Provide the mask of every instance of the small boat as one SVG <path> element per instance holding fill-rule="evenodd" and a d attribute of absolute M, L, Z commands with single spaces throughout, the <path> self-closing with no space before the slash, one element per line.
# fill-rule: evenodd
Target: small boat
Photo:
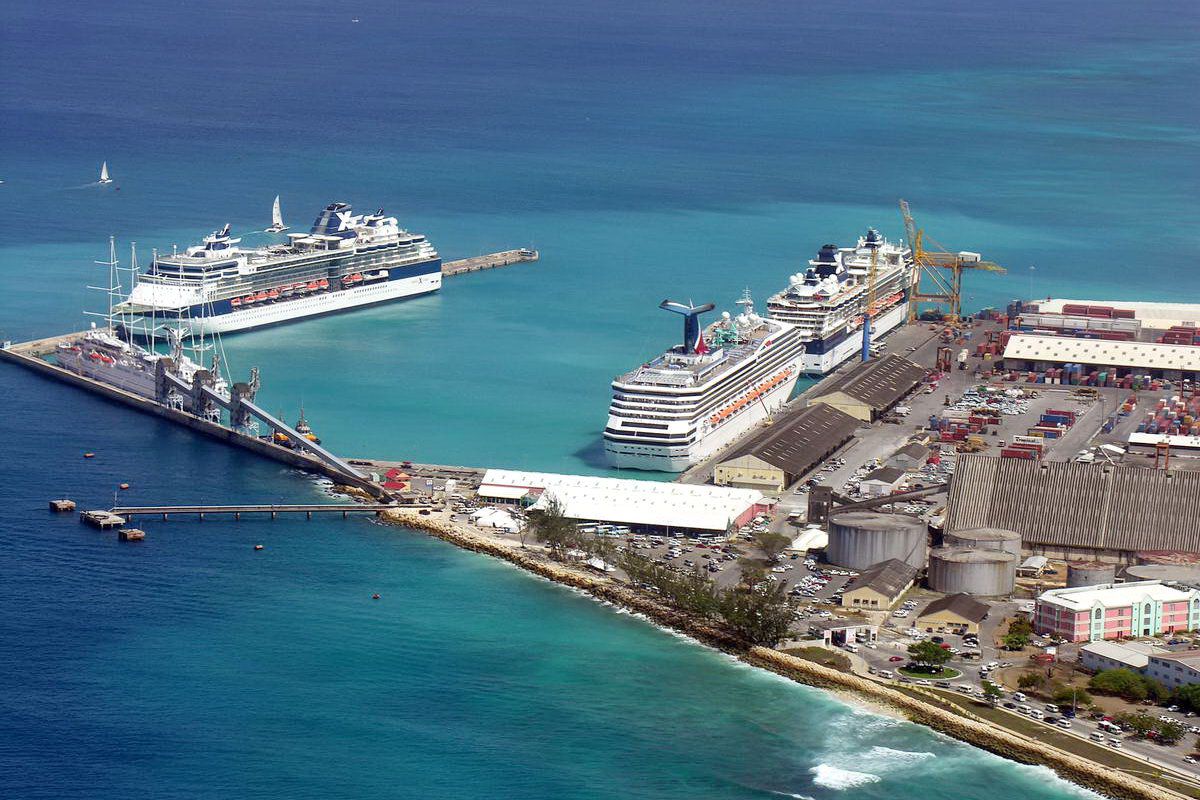
<path fill-rule="evenodd" d="M 86 459 L 90 459 L 95 457 L 95 454 L 92 452 L 86 452 L 82 455 Z"/>
<path fill-rule="evenodd" d="M 278 288 L 273 288 L 267 291 L 267 295 L 268 299 L 274 300 L 279 298 L 280 292 Z"/>
<path fill-rule="evenodd" d="M 356 273 L 348 277 L 351 283 L 357 283 L 362 281 L 363 277 L 361 273 Z"/>
<path fill-rule="evenodd" d="M 380 594 L 376 593 L 372 595 L 372 599 L 374 600 L 378 600 L 381 598 Z"/>
<path fill-rule="evenodd" d="M 107 168 L 107 163 L 106 161 L 102 163 L 99 180 L 96 182 L 100 185 L 105 185 L 113 183 L 113 181 L 109 176 Z"/>
<path fill-rule="evenodd" d="M 130 484 L 126 483 L 122 483 L 118 485 L 121 490 L 127 490 L 130 488 Z"/>
<path fill-rule="evenodd" d="M 235 297 L 230 301 L 233 308 L 237 308 L 241 306 L 242 302 L 240 298 Z"/>
<path fill-rule="evenodd" d="M 325 290 L 329 288 L 329 280 L 322 278 L 318 283 L 318 288 L 321 290 Z"/>
<path fill-rule="evenodd" d="M 260 544 L 255 544 L 254 546 L 254 550 L 257 551 L 261 551 L 264 549 L 264 545 Z"/>
<path fill-rule="evenodd" d="M 254 295 L 254 302 L 260 302 L 264 301 L 268 299 L 268 293 L 265 291 L 261 291 Z"/>
<path fill-rule="evenodd" d="M 281 214 L 280 197 L 277 195 L 273 202 L 272 213 L 272 224 L 264 231 L 270 233 L 280 233 L 289 229 L 283 222 Z"/>

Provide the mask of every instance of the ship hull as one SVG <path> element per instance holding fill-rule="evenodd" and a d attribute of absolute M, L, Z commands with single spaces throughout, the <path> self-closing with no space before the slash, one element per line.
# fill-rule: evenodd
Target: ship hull
<path fill-rule="evenodd" d="M 695 442 L 677 446 L 643 445 L 605 438 L 605 452 L 610 465 L 619 469 L 634 469 L 651 471 L 682 472 L 694 464 L 706 459 L 738 439 L 784 405 L 790 397 L 800 375 L 801 359 L 794 363 L 791 377 L 764 395 L 761 402 L 755 402 L 740 413 L 703 435 Z"/>
<path fill-rule="evenodd" d="M 441 289 L 442 275 L 439 261 L 434 263 L 435 270 L 355 287 L 335 290 L 235 309 L 229 299 L 210 304 L 191 307 L 183 320 L 177 320 L 164 315 L 154 320 L 157 326 L 187 326 L 194 333 L 228 333 L 244 331 L 342 312 L 431 293 Z M 144 315 L 122 316 L 121 323 L 136 333 L 156 329 Z"/>
<path fill-rule="evenodd" d="M 851 358 L 861 353 L 862 345 L 862 334 L 861 327 L 854 331 L 843 333 L 835 337 L 827 337 L 806 342 L 806 352 L 804 358 L 804 370 L 811 375 L 823 375 L 830 372 Z M 906 317 L 907 305 L 902 303 L 887 311 L 872 323 L 872 342 L 877 341 L 902 323 Z"/>

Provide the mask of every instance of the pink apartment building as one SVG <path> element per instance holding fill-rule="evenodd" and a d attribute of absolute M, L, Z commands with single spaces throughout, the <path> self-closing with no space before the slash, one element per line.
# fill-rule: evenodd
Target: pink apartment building
<path fill-rule="evenodd" d="M 1200 592 L 1193 589 L 1168 586 L 1159 581 L 1142 581 L 1120 584 L 1111 584 L 1051 590 L 1037 597 L 1033 622 L 1036 632 L 1076 642 L 1104 639 L 1135 638 L 1200 628 Z"/>

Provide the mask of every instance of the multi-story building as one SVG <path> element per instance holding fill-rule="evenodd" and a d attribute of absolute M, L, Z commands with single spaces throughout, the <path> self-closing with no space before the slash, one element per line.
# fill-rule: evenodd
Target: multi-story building
<path fill-rule="evenodd" d="M 1142 674 L 1161 683 L 1172 690 L 1184 685 L 1200 683 L 1200 652 L 1194 651 L 1175 653 L 1152 654 L 1149 658 L 1149 664 Z"/>
<path fill-rule="evenodd" d="M 1143 637 L 1194 629 L 1200 627 L 1200 591 L 1168 586 L 1159 581 L 1142 581 L 1122 584 L 1111 584 L 1051 590 L 1044 593 L 1037 599 L 1034 617 L 1034 628 L 1040 633 L 1054 636 L 1074 642 Z"/>

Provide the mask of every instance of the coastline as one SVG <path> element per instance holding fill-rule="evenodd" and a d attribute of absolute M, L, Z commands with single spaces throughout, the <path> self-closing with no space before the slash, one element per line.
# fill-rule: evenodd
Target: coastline
<path fill-rule="evenodd" d="M 381 521 L 421 531 L 466 550 L 499 558 L 541 577 L 588 594 L 597 599 L 646 616 L 656 624 L 682 634 L 735 657 L 746 664 L 775 673 L 796 682 L 850 696 L 854 701 L 904 718 L 1007 759 L 1026 764 L 1045 766 L 1067 781 L 1119 800 L 1179 800 L 1187 795 L 1087 760 L 1011 731 L 985 722 L 962 706 L 957 706 L 933 694 L 926 700 L 853 674 L 842 672 L 765 647 L 751 646 L 716 626 L 669 607 L 614 580 L 551 559 L 539 550 L 490 536 L 448 518 L 442 511 L 426 516 L 399 508 L 382 512 Z"/>

